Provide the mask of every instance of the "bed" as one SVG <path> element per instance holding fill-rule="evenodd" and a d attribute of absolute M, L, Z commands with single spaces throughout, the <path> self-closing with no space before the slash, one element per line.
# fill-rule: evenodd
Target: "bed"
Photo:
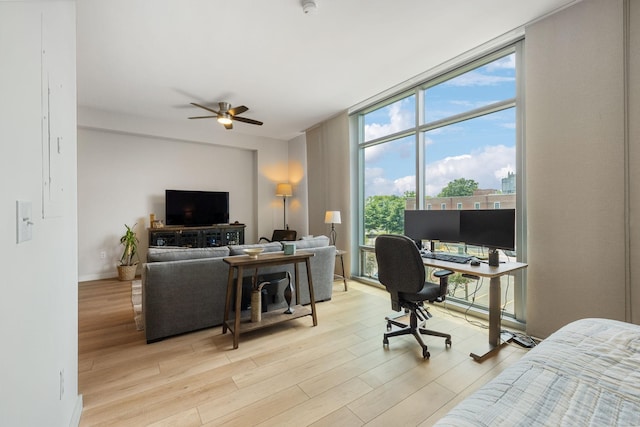
<path fill-rule="evenodd" d="M 449 426 L 463 427 L 469 426 L 640 426 L 640 326 L 607 319 L 582 319 L 569 324 L 554 333 L 514 364 L 506 369 L 494 379 L 464 400 L 435 424 L 440 427 Z"/>

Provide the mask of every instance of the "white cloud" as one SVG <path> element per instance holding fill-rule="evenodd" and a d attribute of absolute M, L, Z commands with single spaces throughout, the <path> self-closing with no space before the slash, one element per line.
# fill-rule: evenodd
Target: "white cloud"
<path fill-rule="evenodd" d="M 493 62 L 486 65 L 485 68 L 490 72 L 501 69 L 511 69 L 515 70 L 516 66 L 515 61 L 515 54 L 512 54 L 499 60 Z"/>
<path fill-rule="evenodd" d="M 508 172 L 514 172 L 513 158 L 515 160 L 515 147 L 498 146 L 489 146 L 469 154 L 446 158 L 428 165 L 426 178 L 427 184 L 426 195 L 435 196 L 450 182 L 459 178 L 472 179 L 476 181 L 481 189 L 501 189 L 501 178 L 506 177 Z"/>
<path fill-rule="evenodd" d="M 388 148 L 388 144 L 381 144 L 369 147 L 364 150 L 365 162 L 367 164 L 375 163 L 378 159 L 382 157 Z"/>
<path fill-rule="evenodd" d="M 459 178 L 472 179 L 479 183 L 479 188 L 501 190 L 501 179 L 507 176 L 508 172 L 515 172 L 515 166 L 512 161 L 515 157 L 515 147 L 498 146 L 488 146 L 468 154 L 450 157 L 431 163 L 427 167 L 426 179 L 427 183 L 426 194 L 430 196 L 435 196 L 450 182 Z M 365 198 L 374 195 L 401 195 L 408 191 L 414 191 L 416 187 L 415 176 L 411 175 L 393 179 L 385 177 L 385 168 L 366 168 L 365 173 L 365 187 L 366 191 Z"/>
<path fill-rule="evenodd" d="M 411 175 L 394 180 L 394 193 L 392 194 L 397 194 L 402 195 L 408 191 L 415 191 L 416 187 L 415 176 Z"/>
<path fill-rule="evenodd" d="M 383 168 L 367 168 L 365 171 L 365 187 L 366 191 L 365 198 L 375 195 L 402 195 L 407 191 L 415 191 L 415 176 L 413 175 L 397 178 L 392 180 L 385 177 L 385 172 Z"/>
<path fill-rule="evenodd" d="M 468 87 L 469 86 L 490 86 L 499 84 L 505 82 L 510 82 L 515 80 L 515 77 L 506 77 L 502 76 L 488 75 L 475 71 L 471 71 L 446 82 L 444 84 L 452 86 Z"/>
<path fill-rule="evenodd" d="M 388 110 L 389 123 L 384 124 L 374 123 L 364 126 L 365 141 L 373 140 L 408 128 L 413 125 L 414 111 L 402 111 L 402 105 L 403 101 L 399 101 L 389 105 Z"/>

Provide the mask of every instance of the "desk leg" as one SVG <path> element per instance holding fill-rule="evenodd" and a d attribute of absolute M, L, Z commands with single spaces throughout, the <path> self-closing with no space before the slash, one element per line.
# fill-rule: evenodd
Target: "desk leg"
<path fill-rule="evenodd" d="M 229 271 L 227 285 L 226 297 L 224 314 L 223 327 L 222 332 L 224 335 L 227 331 L 227 323 L 226 323 L 229 318 L 229 314 L 231 305 L 231 298 L 233 286 L 234 268 L 230 266 Z"/>
<path fill-rule="evenodd" d="M 469 354 L 475 361 L 480 362 L 498 351 L 502 344 L 500 341 L 500 333 L 501 327 L 500 323 L 501 311 L 501 303 L 500 276 L 490 278 L 489 301 L 489 329 L 488 346 L 481 352 L 475 353 L 473 352 Z"/>
<path fill-rule="evenodd" d="M 315 300 L 314 289 L 312 279 L 310 262 L 309 257 L 305 259 L 306 266 L 308 283 L 309 287 L 310 303 L 312 312 L 313 324 L 315 326 L 317 326 L 317 317 L 315 305 Z M 297 275 L 296 278 L 297 281 Z"/>
<path fill-rule="evenodd" d="M 237 270 L 236 292 L 235 311 L 235 315 L 233 343 L 233 348 L 237 350 L 239 343 L 240 326 L 241 314 L 242 285 L 243 277 L 243 267 L 239 266 Z"/>

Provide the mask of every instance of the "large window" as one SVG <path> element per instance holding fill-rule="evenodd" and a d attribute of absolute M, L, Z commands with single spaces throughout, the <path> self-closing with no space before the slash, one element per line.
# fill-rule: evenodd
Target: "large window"
<path fill-rule="evenodd" d="M 516 44 L 429 80 L 386 101 L 372 106 L 354 114 L 359 126 L 361 208 L 359 230 L 360 276 L 377 279 L 377 268 L 373 247 L 376 237 L 383 233 L 403 234 L 404 211 L 408 209 L 474 209 L 521 208 L 518 198 L 518 150 L 518 74 L 516 68 L 519 45 Z M 466 278 L 459 277 L 452 280 L 451 297 L 463 303 L 482 307 L 487 305 L 488 283 L 476 283 Z M 515 317 L 518 306 L 522 307 L 522 283 L 515 283 L 511 276 L 504 279 L 504 312 Z M 485 250 L 454 242 L 440 247 L 440 249 L 483 256 Z M 517 252 L 507 251 L 500 255 L 505 258 L 515 259 Z"/>

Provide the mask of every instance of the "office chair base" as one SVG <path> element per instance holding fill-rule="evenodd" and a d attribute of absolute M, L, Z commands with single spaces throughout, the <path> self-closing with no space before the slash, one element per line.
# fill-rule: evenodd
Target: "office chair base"
<path fill-rule="evenodd" d="M 388 347 L 389 343 L 388 338 L 398 336 L 412 334 L 421 347 L 423 358 L 428 359 L 431 357 L 427 346 L 422 339 L 421 334 L 435 336 L 445 338 L 445 346 L 451 347 L 452 343 L 451 339 L 451 335 L 423 328 L 418 326 L 417 317 L 413 310 L 411 313 L 409 325 L 399 322 L 388 317 L 384 318 L 387 322 L 387 331 L 384 335 L 383 340 L 383 345 Z M 394 325 L 395 326 L 400 329 L 392 330 Z"/>

